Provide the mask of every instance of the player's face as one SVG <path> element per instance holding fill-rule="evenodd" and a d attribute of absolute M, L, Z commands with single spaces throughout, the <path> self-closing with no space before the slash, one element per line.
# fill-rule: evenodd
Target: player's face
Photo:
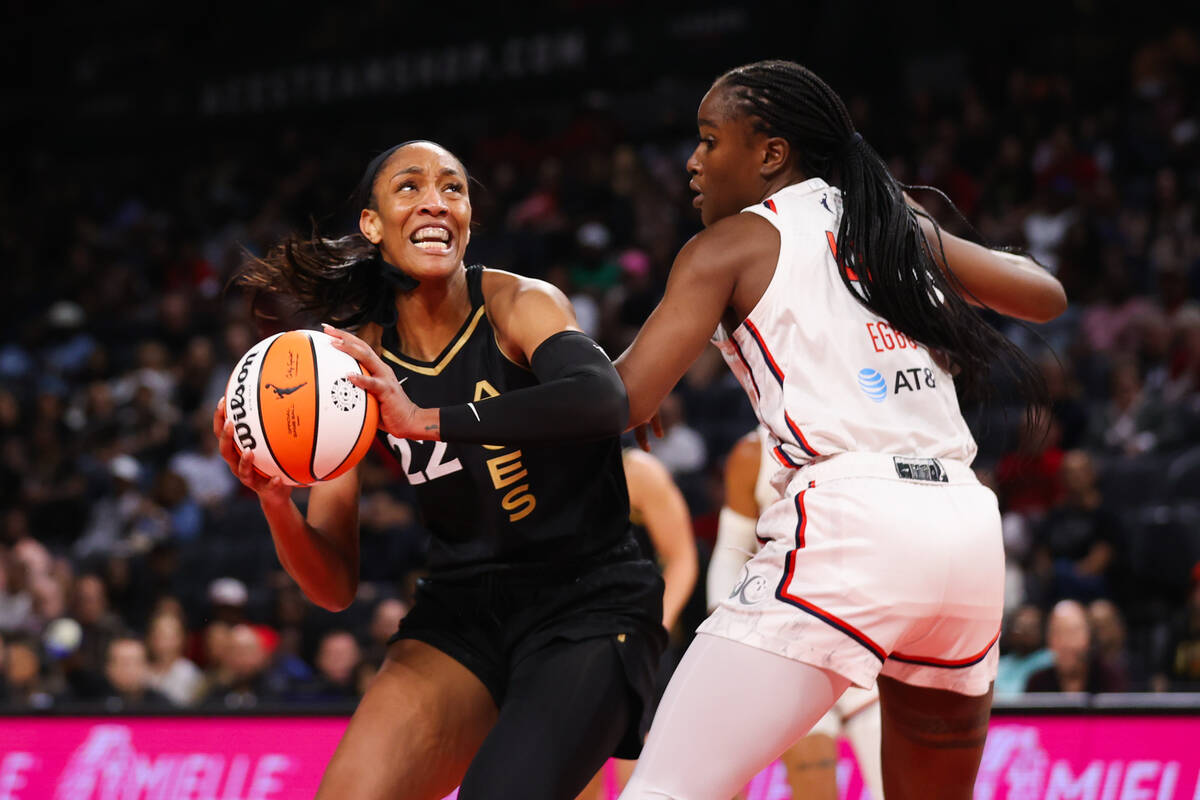
<path fill-rule="evenodd" d="M 749 120 L 732 112 L 733 106 L 727 99 L 725 88 L 715 85 L 703 98 L 698 111 L 699 141 L 687 163 L 687 169 L 692 178 L 688 186 L 697 193 L 692 205 L 700 209 L 703 225 L 708 226 L 723 218 L 737 213 L 762 199 L 763 181 L 760 173 L 762 150 L 759 146 L 762 135 L 755 132 Z"/>
<path fill-rule="evenodd" d="M 419 280 L 428 280 L 446 276 L 461 266 L 470 231 L 471 209 L 465 170 L 452 154 L 433 143 L 419 142 L 398 149 L 380 168 L 373 187 L 374 208 L 363 209 L 360 219 L 360 231 L 372 242 L 379 245 L 384 258 Z"/>

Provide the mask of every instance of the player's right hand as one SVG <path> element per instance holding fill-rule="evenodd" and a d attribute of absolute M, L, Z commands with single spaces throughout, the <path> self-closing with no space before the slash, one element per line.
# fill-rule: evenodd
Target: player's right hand
<path fill-rule="evenodd" d="M 284 484 L 280 478 L 264 476 L 254 468 L 253 455 L 249 450 L 242 451 L 235 444 L 234 426 L 231 420 L 227 419 L 225 412 L 225 398 L 221 397 L 213 416 L 213 431 L 219 442 L 219 451 L 233 473 L 242 483 L 257 494 L 262 502 L 281 502 L 289 499 L 293 487 Z"/>

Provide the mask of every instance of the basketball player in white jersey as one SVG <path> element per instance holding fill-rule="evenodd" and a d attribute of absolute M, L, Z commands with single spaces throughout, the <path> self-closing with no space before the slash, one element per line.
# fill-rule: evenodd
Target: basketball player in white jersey
<path fill-rule="evenodd" d="M 987 731 L 1003 601 L 1004 559 L 996 499 L 969 468 L 977 449 L 959 410 L 954 383 L 979 384 L 999 357 L 1012 359 L 1019 376 L 1032 376 L 1029 362 L 973 309 L 972 304 L 1025 320 L 1046 321 L 1063 312 L 1067 301 L 1058 281 L 1029 259 L 994 251 L 947 234 L 907 203 L 902 188 L 856 130 L 841 99 L 814 73 L 791 62 L 769 61 L 739 67 L 719 77 L 698 107 L 699 142 L 687 165 L 705 229 L 684 247 L 675 260 L 663 299 L 617 365 L 629 396 L 631 425 L 645 422 L 713 336 L 767 429 L 778 499 L 760 514 L 756 535 L 767 541 L 747 565 L 747 590 L 723 601 L 698 632 L 661 701 L 635 774 L 621 797 L 727 800 L 822 717 L 849 686 L 880 686 L 884 785 L 886 798 L 970 798 Z"/>
<path fill-rule="evenodd" d="M 745 562 L 760 548 L 755 526 L 758 516 L 779 497 L 770 482 L 775 469 L 770 448 L 765 445 L 770 433 L 760 426 L 739 440 L 726 459 L 724 472 L 725 500 L 719 515 L 717 537 L 706 575 L 707 603 L 710 614 L 725 598 L 750 602 L 757 590 Z M 837 800 L 837 738 L 845 735 L 853 748 L 864 783 L 875 800 L 883 799 L 880 746 L 881 728 L 878 690 L 872 685 L 868 690 L 851 686 L 805 736 L 789 748 L 782 756 L 793 798 L 808 800 Z"/>

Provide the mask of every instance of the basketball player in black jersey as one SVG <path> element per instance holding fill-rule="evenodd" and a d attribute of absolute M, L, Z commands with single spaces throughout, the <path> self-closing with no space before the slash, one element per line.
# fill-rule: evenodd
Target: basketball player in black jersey
<path fill-rule="evenodd" d="M 358 383 L 383 399 L 400 385 L 421 406 L 443 410 L 424 435 L 405 434 L 412 424 L 382 413 L 379 433 L 413 485 L 424 522 L 432 534 L 429 570 L 377 676 L 360 704 L 324 775 L 317 798 L 400 798 L 439 800 L 461 782 L 461 798 L 574 798 L 609 756 L 636 757 L 654 689 L 654 671 L 666 638 L 662 622 L 663 580 L 632 537 L 619 437 L 628 418 L 625 391 L 607 355 L 577 328 L 570 302 L 549 284 L 462 263 L 472 217 L 465 168 L 452 153 L 431 142 L 408 142 L 384 152 L 369 165 L 360 188 L 360 234 L 335 240 L 288 240 L 248 266 L 240 281 L 252 290 L 280 295 L 295 307 L 338 325 L 326 328 L 370 373 Z M 304 515 L 279 480 L 258 476 L 249 458 L 238 458 L 222 403 L 213 418 L 222 453 L 243 483 L 257 492 L 282 564 L 314 602 L 336 611 L 350 604 L 358 587 L 358 470 L 312 487 Z M 508 413 L 512 396 L 527 413 Z"/>

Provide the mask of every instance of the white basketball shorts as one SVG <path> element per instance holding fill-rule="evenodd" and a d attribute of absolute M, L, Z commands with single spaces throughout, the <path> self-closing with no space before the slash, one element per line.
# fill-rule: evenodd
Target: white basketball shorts
<path fill-rule="evenodd" d="M 698 629 L 839 673 L 861 687 L 870 687 L 880 674 L 914 685 L 972 695 L 984 695 L 996 676 L 1005 573 L 999 511 L 995 496 L 962 462 L 846 452 L 803 467 L 794 473 L 783 496 L 761 515 L 756 534 L 767 542 L 743 569 L 732 592 Z"/>

